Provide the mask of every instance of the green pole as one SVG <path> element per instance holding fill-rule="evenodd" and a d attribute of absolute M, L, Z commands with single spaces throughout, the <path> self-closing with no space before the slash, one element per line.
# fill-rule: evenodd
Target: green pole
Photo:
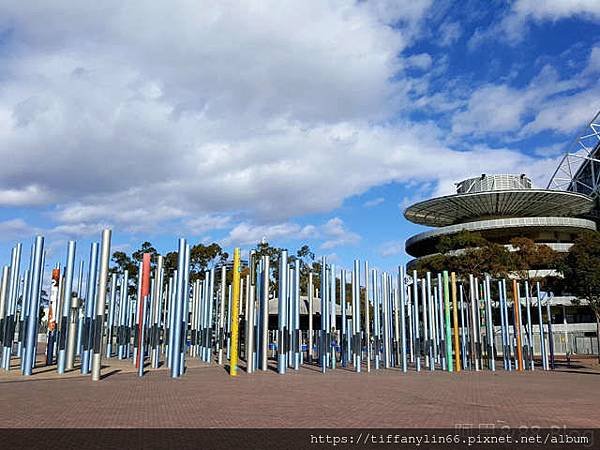
<path fill-rule="evenodd" d="M 449 372 L 453 372 L 452 343 L 452 335 L 451 331 L 450 310 L 449 287 L 448 272 L 443 270 L 444 294 L 445 323 L 446 327 L 446 352 L 447 368 Z"/>

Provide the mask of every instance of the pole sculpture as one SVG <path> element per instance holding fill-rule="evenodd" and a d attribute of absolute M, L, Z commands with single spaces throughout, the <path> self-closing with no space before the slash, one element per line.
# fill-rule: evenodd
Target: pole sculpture
<path fill-rule="evenodd" d="M 381 337 L 380 314 L 380 310 L 381 298 L 377 272 L 375 269 L 372 269 L 371 274 L 373 289 L 374 323 L 373 325 L 374 343 L 374 362 L 376 371 L 380 368 L 381 350 Z"/>
<path fill-rule="evenodd" d="M 116 303 L 117 280 L 117 276 L 114 272 L 111 277 L 111 287 L 109 307 L 109 315 L 107 323 L 107 327 L 106 334 L 107 332 L 106 358 L 112 358 L 113 331 Z"/>
<path fill-rule="evenodd" d="M 119 329 L 117 337 L 118 349 L 118 359 L 125 359 L 126 351 L 129 345 L 128 328 L 127 326 L 129 310 L 128 306 L 129 304 L 128 287 L 129 277 L 128 279 L 129 271 L 125 270 L 121 281 L 120 290 L 119 313 Z"/>
<path fill-rule="evenodd" d="M 367 260 L 364 264 L 365 276 L 365 300 L 364 311 L 365 317 L 365 338 L 367 354 L 366 356 L 367 368 L 367 372 L 371 372 L 371 341 L 370 308 L 371 302 L 369 286 L 369 265 Z M 345 284 L 342 284 L 341 291 L 345 291 Z M 341 307 L 345 309 L 345 294 L 344 297 L 344 301 Z"/>
<path fill-rule="evenodd" d="M 420 280 L 421 286 L 422 324 L 423 322 L 423 349 L 424 353 L 425 367 L 430 368 L 430 356 L 429 349 L 430 341 L 429 337 L 428 316 L 428 305 L 427 292 L 426 279 L 424 278 Z"/>
<path fill-rule="evenodd" d="M 142 359 L 144 358 L 143 351 L 144 353 L 143 344 L 143 338 L 142 334 L 144 326 L 144 314 L 145 306 L 150 290 L 150 271 L 151 253 L 144 253 L 143 255 L 141 277 L 141 294 L 139 298 L 138 311 L 138 329 L 137 333 L 138 343 L 138 351 L 136 357 L 135 365 L 139 370 Z M 187 318 L 183 319 L 187 322 Z"/>
<path fill-rule="evenodd" d="M 452 345 L 452 337 L 450 317 L 450 306 L 449 287 L 448 272 L 444 270 L 443 275 L 443 281 L 444 285 L 443 289 L 444 293 L 444 307 L 445 315 L 446 337 L 446 357 L 447 369 L 449 372 L 453 372 Z"/>
<path fill-rule="evenodd" d="M 554 347 L 554 343 L 552 325 L 551 305 L 550 304 L 551 300 L 551 296 L 546 300 L 547 316 L 548 335 L 549 351 L 549 355 L 550 369 L 554 370 L 555 368 Z"/>
<path fill-rule="evenodd" d="M 542 366 L 544 370 L 548 370 L 548 363 L 544 333 L 543 324 L 542 305 L 541 300 L 542 300 L 540 287 L 540 283 L 538 282 L 536 283 L 537 299 L 538 319 L 538 323 L 540 340 L 540 347 L 542 358 Z"/>
<path fill-rule="evenodd" d="M 155 286 L 153 304 L 153 317 L 151 341 L 152 351 L 151 363 L 153 368 L 158 368 L 160 361 L 160 334 L 161 320 L 160 316 L 161 310 L 161 304 L 163 293 L 164 271 L 163 267 L 164 261 L 163 256 L 159 255 L 157 259 L 157 264 L 155 274 Z"/>
<path fill-rule="evenodd" d="M 356 315 L 355 324 L 355 343 L 356 363 L 355 367 L 357 372 L 361 372 L 362 356 L 362 339 L 361 332 L 360 297 L 360 264 L 358 260 L 354 260 L 353 281 L 353 303 L 354 307 L 353 316 Z"/>
<path fill-rule="evenodd" d="M 264 372 L 268 369 L 268 354 L 269 332 L 269 296 L 270 274 L 270 259 L 268 255 L 263 257 L 263 269 L 262 292 L 262 324 L 263 328 L 262 332 L 261 367 Z M 311 276 L 309 286 L 310 294 L 312 297 L 312 273 Z M 310 319 L 312 321 L 312 315 Z M 311 343 L 312 345 L 312 338 Z"/>
<path fill-rule="evenodd" d="M 528 281 L 526 279 L 525 284 L 526 303 L 527 319 L 527 329 L 528 351 L 528 363 L 530 367 L 530 370 L 534 371 L 534 353 L 533 336 L 531 314 L 531 302 L 530 289 Z"/>
<path fill-rule="evenodd" d="M 458 318 L 457 295 L 456 276 L 454 272 L 451 273 L 452 295 L 453 321 L 454 337 L 454 348 L 455 356 L 456 372 L 461 372 L 460 354 L 459 341 Z"/>
<path fill-rule="evenodd" d="M 8 300 L 9 290 L 10 266 L 3 266 L 2 277 L 0 289 L 0 344 L 3 344 L 5 337 L 5 327 L 6 323 L 5 316 L 6 308 Z M 49 354 L 52 355 L 51 351 Z"/>
<path fill-rule="evenodd" d="M 432 290 L 431 273 L 427 271 L 426 276 L 426 290 L 428 309 L 429 344 L 428 347 L 429 356 L 429 360 L 430 370 L 435 371 L 435 356 L 437 352 L 436 335 L 436 323 L 434 319 L 435 317 L 435 304 L 433 300 Z"/>
<path fill-rule="evenodd" d="M 94 352 L 92 360 L 92 381 L 99 381 L 101 373 L 101 359 L 102 335 L 104 320 L 108 272 L 109 266 L 111 239 L 111 230 L 103 229 L 102 239 L 98 296 L 96 303 L 96 314 L 94 334 L 94 344 L 93 348 Z"/>
<path fill-rule="evenodd" d="M 442 370 L 447 370 L 447 357 L 446 359 L 447 350 L 445 320 L 445 308 L 443 284 L 443 274 L 438 273 L 437 278 L 438 308 L 439 312 L 438 317 L 439 322 L 440 346 L 440 355 Z"/>
<path fill-rule="evenodd" d="M 59 374 L 64 374 L 66 367 L 66 348 L 69 329 L 68 324 L 68 319 L 71 306 L 72 287 L 75 253 L 76 245 L 74 241 L 69 241 L 67 253 L 67 264 L 65 277 L 63 287 L 63 293 L 61 304 L 61 323 L 59 331 L 58 354 L 57 368 Z"/>
<path fill-rule="evenodd" d="M 326 260 L 323 256 L 321 264 L 320 290 L 321 302 L 321 324 L 319 348 L 319 356 L 321 364 L 321 369 L 322 373 L 326 373 L 327 359 L 327 325 L 328 321 L 327 310 L 327 287 L 326 281 L 327 275 Z"/>
<path fill-rule="evenodd" d="M 406 291 L 405 269 L 403 265 L 400 265 L 398 275 L 398 286 L 400 301 L 400 312 L 401 332 L 400 345 L 401 349 L 402 365 L 402 371 L 407 373 L 407 365 L 406 342 Z"/>
<path fill-rule="evenodd" d="M 221 365 L 223 364 L 223 349 L 225 345 L 225 330 L 224 326 L 225 322 L 224 318 L 225 314 L 225 305 L 227 292 L 226 275 L 226 267 L 224 264 L 221 269 L 221 275 L 220 298 L 219 307 L 218 330 L 218 340 L 217 338 L 218 346 L 218 364 Z"/>
<path fill-rule="evenodd" d="M 25 353 L 25 365 L 23 375 L 31 375 L 33 367 L 35 363 L 35 349 L 37 344 L 39 309 L 39 303 L 42 280 L 42 264 L 44 241 L 44 237 L 37 236 L 35 242 L 34 249 L 33 276 L 31 286 L 32 297 L 31 298 L 31 307 L 29 313 L 27 328 L 27 335 Z"/>
<path fill-rule="evenodd" d="M 233 270 L 232 293 L 232 311 L 230 320 L 231 326 L 231 351 L 230 366 L 230 376 L 237 376 L 238 352 L 239 326 L 239 315 L 240 293 L 240 249 L 235 247 L 234 252 Z"/>
<path fill-rule="evenodd" d="M 413 272 L 413 302 L 414 308 L 413 312 L 414 330 L 414 344 L 415 350 L 414 350 L 416 362 L 416 370 L 420 372 L 421 366 L 421 344 L 420 340 L 419 319 L 419 304 L 418 297 L 419 299 L 418 288 L 418 279 L 417 272 L 415 269 Z"/>
<path fill-rule="evenodd" d="M 308 327 L 308 360 L 310 364 L 313 360 L 313 298 L 314 294 L 313 279 L 313 274 L 314 273 L 310 272 L 308 282 Z M 343 306 L 343 307 L 345 311 L 345 307 Z"/>
<path fill-rule="evenodd" d="M 523 371 L 522 343 L 521 338 L 521 324 L 520 297 L 518 293 L 518 284 L 516 280 L 517 279 L 513 279 L 513 289 L 514 311 L 514 326 L 516 338 L 516 343 L 517 347 L 516 351 L 517 355 L 517 371 Z"/>
<path fill-rule="evenodd" d="M 286 368 L 286 357 L 287 313 L 287 251 L 281 251 L 279 266 L 278 301 L 278 330 L 277 343 L 278 373 L 280 374 L 285 374 Z"/>

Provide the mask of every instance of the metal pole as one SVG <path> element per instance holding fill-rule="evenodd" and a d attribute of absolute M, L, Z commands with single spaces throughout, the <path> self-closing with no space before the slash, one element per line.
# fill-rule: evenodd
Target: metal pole
<path fill-rule="evenodd" d="M 486 320 L 488 344 L 487 352 L 489 363 L 489 368 L 493 371 L 495 371 L 494 339 L 494 329 L 492 316 L 491 303 L 490 279 L 489 275 L 485 275 L 484 293 L 486 308 L 486 315 L 485 320 Z"/>
<path fill-rule="evenodd" d="M 225 330 L 224 326 L 225 306 L 227 292 L 226 277 L 226 267 L 223 265 L 221 269 L 221 276 L 220 299 L 219 312 L 218 325 L 219 329 L 218 346 L 218 363 L 219 365 L 223 364 L 223 348 L 225 344 Z"/>
<path fill-rule="evenodd" d="M 92 360 L 92 380 L 99 381 L 101 373 L 101 358 L 102 336 L 106 297 L 107 282 L 109 265 L 111 240 L 111 230 L 103 229 L 101 251 L 99 287 L 98 292 L 98 298 L 96 304 L 96 314 L 94 338 L 94 352 Z"/>
<path fill-rule="evenodd" d="M 413 294 L 412 298 L 414 307 L 413 306 L 414 336 L 414 344 L 415 350 L 414 350 L 416 362 L 416 370 L 420 372 L 421 366 L 421 346 L 419 324 L 419 303 L 418 282 L 418 278 L 417 271 L 413 269 Z"/>
<path fill-rule="evenodd" d="M 456 282 L 456 276 L 454 272 L 451 273 L 452 293 L 453 322 L 454 336 L 454 348 L 455 356 L 456 372 L 461 372 L 459 340 L 458 321 L 457 295 Z"/>
<path fill-rule="evenodd" d="M 401 349 L 402 363 L 402 371 L 407 373 L 407 365 L 406 342 L 406 314 L 405 310 L 406 306 L 406 296 L 405 273 L 405 269 L 403 265 L 400 265 L 398 275 L 398 288 L 400 296 L 400 305 L 399 303 L 400 311 L 401 333 L 400 345 Z"/>
<path fill-rule="evenodd" d="M 517 281 L 513 278 L 513 288 L 514 310 L 514 318 L 515 322 L 514 325 L 516 337 L 517 345 L 517 362 L 518 366 L 517 371 L 524 371 L 523 362 L 522 350 L 521 329 L 521 310 L 520 297 L 518 293 L 518 285 Z"/>
<path fill-rule="evenodd" d="M 39 313 L 39 305 L 40 291 L 42 282 L 41 278 L 42 266 L 42 258 L 44 243 L 44 238 L 41 236 L 37 236 L 35 241 L 34 250 L 34 255 L 33 269 L 31 307 L 29 313 L 27 329 L 27 335 L 25 355 L 25 360 L 24 375 L 31 375 L 35 360 L 35 349 L 37 341 L 37 336 Z"/>
<path fill-rule="evenodd" d="M 356 372 L 361 372 L 362 356 L 362 340 L 361 325 L 360 302 L 360 265 L 359 260 L 354 260 L 353 280 L 355 281 L 354 285 L 353 296 L 353 302 L 355 303 L 356 321 L 356 327 L 355 331 L 356 339 Z"/>
<path fill-rule="evenodd" d="M 321 302 L 321 324 L 319 348 L 320 348 L 319 355 L 322 373 L 326 373 L 327 359 L 327 329 L 328 320 L 327 315 L 327 296 L 326 279 L 327 275 L 326 260 L 323 256 L 321 264 L 320 290 Z"/>
<path fill-rule="evenodd" d="M 262 349 L 261 353 L 262 361 L 262 370 L 265 371 L 268 369 L 268 352 L 269 330 L 269 296 L 270 274 L 270 259 L 268 255 L 263 257 L 263 269 L 262 292 L 262 301 L 263 305 L 262 310 L 262 323 L 263 327 L 262 334 Z M 310 289 L 312 289 L 312 275 L 311 273 L 311 278 Z M 310 295 L 312 296 L 312 290 L 311 291 Z M 311 301 L 311 307 L 312 305 L 312 299 Z M 312 316 L 311 318 L 311 324 L 312 322 Z"/>
<path fill-rule="evenodd" d="M 367 350 L 367 356 L 366 360 L 367 364 L 367 372 L 371 372 L 371 334 L 370 327 L 371 329 L 370 318 L 370 310 L 371 300 L 369 296 L 370 292 L 369 279 L 369 265 L 367 260 L 364 264 L 365 276 L 365 305 L 364 309 L 365 313 L 365 339 Z M 345 290 L 345 286 L 342 286 L 341 290 Z M 344 309 L 346 304 L 343 304 Z"/>
<path fill-rule="evenodd" d="M 532 329 L 531 310 L 531 302 L 530 289 L 528 281 L 526 279 L 525 284 L 526 307 L 527 319 L 527 328 L 528 358 L 528 363 L 530 370 L 534 371 L 534 350 Z"/>
<path fill-rule="evenodd" d="M 447 370 L 453 373 L 452 343 L 451 321 L 450 318 L 450 304 L 448 276 L 448 272 L 444 270 L 443 274 L 444 290 L 444 305 L 445 315 L 446 337 L 446 354 Z"/>
<path fill-rule="evenodd" d="M 545 341 L 543 325 L 542 307 L 541 300 L 541 296 L 540 283 L 538 282 L 536 283 L 537 293 L 538 320 L 540 340 L 540 345 L 542 360 L 542 366 L 544 370 L 548 370 L 548 362 L 545 345 Z"/>
<path fill-rule="evenodd" d="M 313 360 L 313 298 L 314 294 L 313 279 L 313 274 L 314 273 L 310 272 L 308 282 L 308 315 L 309 313 L 308 322 L 308 359 L 311 364 Z M 344 313 L 344 319 L 345 317 L 345 305 L 343 305 Z"/>
<path fill-rule="evenodd" d="M 554 350 L 554 345 L 552 325 L 552 319 L 550 302 L 552 301 L 550 296 L 546 302 L 547 314 L 548 333 L 549 351 L 550 367 L 553 371 L 555 369 Z"/>
<path fill-rule="evenodd" d="M 61 327 L 59 331 L 59 345 L 57 365 L 58 373 L 61 374 L 65 372 L 66 364 L 66 347 L 69 329 L 68 324 L 68 320 L 71 304 L 73 274 L 76 245 L 75 241 L 68 241 L 67 258 L 67 265 L 63 287 L 61 323 Z"/>
<path fill-rule="evenodd" d="M 114 320 L 116 303 L 116 299 L 117 275 L 113 272 L 111 279 L 111 290 L 109 308 L 109 315 L 107 323 L 107 336 L 106 357 L 111 359 L 112 355 L 113 333 L 113 325 Z"/>
<path fill-rule="evenodd" d="M 232 314 L 230 319 L 231 327 L 231 345 L 230 372 L 230 376 L 237 376 L 238 352 L 239 326 L 240 285 L 240 249 L 235 247 L 234 252 L 232 299 Z"/>

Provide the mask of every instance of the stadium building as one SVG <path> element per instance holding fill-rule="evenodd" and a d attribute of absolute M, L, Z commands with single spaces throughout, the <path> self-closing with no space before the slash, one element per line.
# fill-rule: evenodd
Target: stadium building
<path fill-rule="evenodd" d="M 419 258 L 435 254 L 441 238 L 454 235 L 464 230 L 477 233 L 489 241 L 507 246 L 514 237 L 526 237 L 537 243 L 545 244 L 557 251 L 565 252 L 582 232 L 596 229 L 596 223 L 592 220 L 582 217 L 589 214 L 595 202 L 588 195 L 576 192 L 533 188 L 530 179 L 524 175 L 488 175 L 484 174 L 479 177 L 467 179 L 457 183 L 457 194 L 434 198 L 417 203 L 405 209 L 405 217 L 411 222 L 436 228 L 417 234 L 406 241 L 406 250 L 409 255 Z"/>
<path fill-rule="evenodd" d="M 600 111 L 568 149 L 552 177 L 546 189 L 535 188 L 526 175 L 483 175 L 458 182 L 456 194 L 434 198 L 413 204 L 405 210 L 406 220 L 433 228 L 410 237 L 406 242 L 406 252 L 415 258 L 423 258 L 437 253 L 438 244 L 443 237 L 455 235 L 464 230 L 477 233 L 489 241 L 508 246 L 514 237 L 526 237 L 537 243 L 547 245 L 556 251 L 566 252 L 578 236 L 587 231 L 595 231 L 600 223 Z M 551 308 L 556 333 L 554 342 L 558 352 L 591 353 L 597 354 L 596 327 L 594 316 L 590 309 L 582 302 L 578 306 L 572 303 L 574 297 L 566 293 L 552 297 Z"/>

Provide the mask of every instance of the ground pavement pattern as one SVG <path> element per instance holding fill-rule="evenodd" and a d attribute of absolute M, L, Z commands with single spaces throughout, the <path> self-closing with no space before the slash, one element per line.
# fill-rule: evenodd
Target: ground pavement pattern
<path fill-rule="evenodd" d="M 38 367 L 30 378 L 22 377 L 16 366 L 12 372 L 0 374 L 0 427 L 301 427 L 306 428 L 339 427 L 423 427 L 535 426 L 600 427 L 600 371 L 597 364 L 574 361 L 571 369 L 561 365 L 555 372 L 472 372 L 450 373 L 425 371 L 402 373 L 397 369 L 358 374 L 350 370 L 338 369 L 323 375 L 316 366 L 303 366 L 298 372 L 291 370 L 283 377 L 272 370 L 248 375 L 241 370 L 236 378 L 230 378 L 223 367 L 190 361 L 185 376 L 172 380 L 166 367 L 149 371 L 140 379 L 130 361 L 110 360 L 102 370 L 103 380 L 94 383 L 89 376 L 81 376 L 77 369 L 63 376 L 57 375 L 54 367 Z"/>

